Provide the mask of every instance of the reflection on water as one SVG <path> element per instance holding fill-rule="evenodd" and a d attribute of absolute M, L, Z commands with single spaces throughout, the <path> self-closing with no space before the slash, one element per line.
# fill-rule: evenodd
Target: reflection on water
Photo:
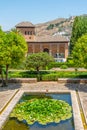
<path fill-rule="evenodd" d="M 74 130 L 73 117 L 71 119 L 64 121 L 59 122 L 61 123 L 52 123 L 45 125 L 41 125 L 37 122 L 32 125 L 27 125 L 25 121 L 21 122 L 17 121 L 17 120 L 12 118 L 12 119 L 10 118 L 7 122 L 2 130 Z M 24 94 L 20 101 L 18 102 L 22 102 L 26 100 L 30 100 L 32 98 L 37 98 L 35 97 L 39 98 L 43 98 L 41 97 L 45 98 L 44 97 L 57 99 L 59 100 L 63 100 L 67 102 L 71 105 L 71 99 L 70 94 L 47 94 L 43 95 L 45 94 L 38 95 L 34 95 Z"/>
<path fill-rule="evenodd" d="M 43 126 L 37 123 L 36 123 L 30 127 L 30 130 L 74 130 L 74 127 L 72 125 L 72 119 L 66 121 L 62 121 L 61 123 L 51 123 L 47 125 L 43 125 Z"/>
<path fill-rule="evenodd" d="M 18 121 L 19 120 L 13 119 L 9 119 L 2 130 L 30 130 L 28 126 L 27 125 L 23 123 Z"/>
<path fill-rule="evenodd" d="M 59 122 L 61 123 L 51 123 L 47 125 L 41 125 L 37 122 L 32 125 L 29 125 L 29 126 L 25 123 L 20 122 L 15 119 L 11 119 L 7 122 L 5 126 L 2 130 L 74 130 L 74 127 L 72 123 L 72 117 L 71 119 L 64 121 Z"/>

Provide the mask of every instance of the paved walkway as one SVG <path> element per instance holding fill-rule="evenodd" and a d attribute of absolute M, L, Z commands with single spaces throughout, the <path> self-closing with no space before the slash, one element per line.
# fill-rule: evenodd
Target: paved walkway
<path fill-rule="evenodd" d="M 49 70 L 52 70 L 55 71 L 53 70 L 58 71 L 75 71 L 75 68 L 69 68 L 65 69 L 57 68 L 53 68 Z M 87 73 L 87 69 L 83 68 L 78 68 L 78 71 L 86 71 Z"/>
<path fill-rule="evenodd" d="M 18 91 L 16 90 L 10 90 L 12 91 L 8 90 L 6 91 L 1 91 L 0 94 L 0 114 L 2 112 L 4 107 L 6 106 L 16 93 Z"/>
<path fill-rule="evenodd" d="M 0 110 L 1 112 L 3 108 L 3 106 L 4 108 L 7 103 L 14 95 L 18 90 L 40 90 L 38 91 L 43 90 L 49 91 L 50 89 L 52 90 L 56 90 L 54 91 L 58 90 L 62 90 L 60 91 L 65 90 L 70 90 L 74 91 L 72 90 L 77 90 L 79 91 L 79 95 L 81 100 L 81 103 L 85 113 L 86 121 L 87 119 L 87 85 L 85 84 L 60 84 L 57 82 L 36 82 L 38 83 L 34 83 L 28 84 L 29 83 L 17 84 L 9 84 L 9 85 L 8 87 L 4 87 L 0 88 Z"/>

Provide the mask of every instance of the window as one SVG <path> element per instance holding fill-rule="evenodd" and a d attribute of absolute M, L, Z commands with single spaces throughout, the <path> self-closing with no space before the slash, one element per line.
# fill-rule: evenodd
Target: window
<path fill-rule="evenodd" d="M 31 39 L 31 37 L 28 38 Z"/>
<path fill-rule="evenodd" d="M 28 31 L 28 35 L 30 35 L 30 31 Z"/>
<path fill-rule="evenodd" d="M 25 31 L 25 35 L 32 35 L 34 33 L 31 31 Z"/>
<path fill-rule="evenodd" d="M 60 53 L 59 56 L 59 58 L 64 58 L 64 53 Z"/>
<path fill-rule="evenodd" d="M 32 35 L 32 31 L 28 31 L 28 35 Z"/>
<path fill-rule="evenodd" d="M 27 31 L 25 31 L 25 36 L 27 33 Z"/>
<path fill-rule="evenodd" d="M 54 54 L 54 57 L 57 58 L 64 58 L 64 53 L 58 53 Z"/>
<path fill-rule="evenodd" d="M 30 35 L 32 35 L 32 31 L 30 31 Z"/>

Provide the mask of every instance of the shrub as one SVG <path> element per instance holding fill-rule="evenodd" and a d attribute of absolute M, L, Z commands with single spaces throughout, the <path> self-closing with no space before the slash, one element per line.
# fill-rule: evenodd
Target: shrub
<path fill-rule="evenodd" d="M 69 67 L 67 65 L 63 65 L 59 68 L 63 69 L 67 69 Z"/>
<path fill-rule="evenodd" d="M 47 28 L 47 30 L 53 29 L 54 28 L 54 24 L 50 24 Z"/>
<path fill-rule="evenodd" d="M 61 66 L 66 64 L 66 62 L 53 62 L 49 64 L 48 67 L 49 69 L 54 68 L 61 67 Z"/>
<path fill-rule="evenodd" d="M 58 79 L 58 74 L 46 74 L 48 75 L 43 75 L 42 77 L 42 81 L 57 81 Z"/>
<path fill-rule="evenodd" d="M 75 64 L 72 57 L 68 57 L 67 60 L 66 64 L 67 64 L 68 67 L 75 67 Z"/>

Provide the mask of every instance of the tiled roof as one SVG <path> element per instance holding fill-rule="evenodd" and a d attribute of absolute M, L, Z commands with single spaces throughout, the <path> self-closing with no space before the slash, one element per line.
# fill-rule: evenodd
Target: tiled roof
<path fill-rule="evenodd" d="M 68 42 L 69 40 L 65 37 L 60 35 L 54 36 L 49 36 L 47 35 L 43 37 L 39 36 L 41 37 L 37 36 L 35 40 L 37 42 Z"/>
<path fill-rule="evenodd" d="M 64 43 L 65 42 L 69 42 L 69 40 L 65 37 L 60 35 L 54 36 L 50 36 L 46 35 L 46 36 L 41 37 L 43 36 L 35 36 L 35 39 L 34 40 L 30 39 L 32 40 L 28 39 L 25 40 L 28 42 L 56 42 L 60 43 L 58 42 Z"/>
<path fill-rule="evenodd" d="M 18 24 L 17 23 L 16 27 L 36 27 L 30 22 L 22 22 Z"/>

